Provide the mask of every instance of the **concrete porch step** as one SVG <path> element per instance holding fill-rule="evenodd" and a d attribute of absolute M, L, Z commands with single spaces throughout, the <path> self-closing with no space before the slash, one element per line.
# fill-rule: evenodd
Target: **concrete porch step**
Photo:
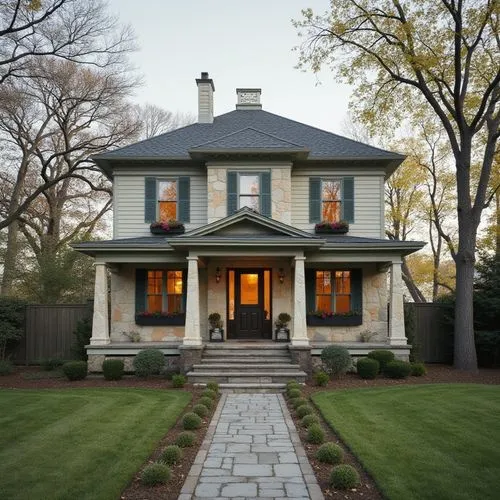
<path fill-rule="evenodd" d="M 291 380 L 296 380 L 299 382 L 305 382 L 307 376 L 306 373 L 300 370 L 284 371 L 278 373 L 265 371 L 245 372 L 238 371 L 234 372 L 208 371 L 191 371 L 186 374 L 189 382 L 194 384 L 199 383 L 205 383 L 208 381 L 214 381 L 221 384 L 225 383 L 234 384 L 261 384 L 278 383 L 285 384 Z"/>
<path fill-rule="evenodd" d="M 277 364 L 267 363 L 257 362 L 250 364 L 243 364 L 235 363 L 228 361 L 221 363 L 205 363 L 193 365 L 193 370 L 210 371 L 216 370 L 217 371 L 255 371 L 257 370 L 279 372 L 277 371 L 286 371 L 290 372 L 300 370 L 299 365 L 288 363 L 275 363 Z"/>
<path fill-rule="evenodd" d="M 290 364 L 290 357 L 248 357 L 248 358 L 237 356 L 229 356 L 225 357 L 202 357 L 202 363 L 207 365 L 220 364 L 233 364 L 241 366 L 243 364 L 253 365 L 257 364 L 261 364 L 265 361 L 266 364 L 279 364 L 283 365 Z"/>
<path fill-rule="evenodd" d="M 269 393 L 284 392 L 286 388 L 286 384 L 282 383 L 220 383 L 219 386 L 220 390 L 227 393 Z M 202 382 L 193 384 L 193 385 L 199 387 L 206 387 L 206 383 L 200 383 Z"/>

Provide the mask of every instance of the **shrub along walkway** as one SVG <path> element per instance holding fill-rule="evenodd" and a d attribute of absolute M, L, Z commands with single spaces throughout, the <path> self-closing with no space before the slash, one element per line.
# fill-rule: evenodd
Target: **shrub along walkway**
<path fill-rule="evenodd" d="M 179 500 L 221 499 L 225 498 L 308 499 L 319 500 L 323 497 L 283 398 L 282 394 L 244 394 L 224 394 L 214 415 L 205 439 L 182 489 Z"/>

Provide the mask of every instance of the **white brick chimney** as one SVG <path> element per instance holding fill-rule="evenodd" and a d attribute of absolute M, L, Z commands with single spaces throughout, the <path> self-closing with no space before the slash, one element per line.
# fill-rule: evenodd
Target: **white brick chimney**
<path fill-rule="evenodd" d="M 260 102 L 261 89 L 257 88 L 236 88 L 237 100 L 236 109 L 241 110 L 259 110 L 263 108 Z"/>
<path fill-rule="evenodd" d="M 196 79 L 198 90 L 198 123 L 213 123 L 214 116 L 213 107 L 213 94 L 215 90 L 213 80 L 209 78 L 208 72 L 201 72 L 201 78 Z"/>

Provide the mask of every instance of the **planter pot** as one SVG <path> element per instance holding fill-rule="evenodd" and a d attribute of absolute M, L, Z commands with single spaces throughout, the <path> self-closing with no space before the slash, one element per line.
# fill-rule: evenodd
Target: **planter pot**
<path fill-rule="evenodd" d="M 316 228 L 315 231 L 316 234 L 343 234 L 347 233 L 349 229 L 347 228 L 331 229 L 333 228 Z"/>
<path fill-rule="evenodd" d="M 333 316 L 324 318 L 314 315 L 307 315 L 307 325 L 312 326 L 357 326 L 362 324 L 362 315 L 338 316 Z"/>
<path fill-rule="evenodd" d="M 158 228 L 150 228 L 150 232 L 153 234 L 166 235 L 178 234 L 182 234 L 186 231 L 184 227 L 180 227 L 172 228 L 168 230 L 166 230 L 160 227 L 156 227 Z"/>
<path fill-rule="evenodd" d="M 147 316 L 135 315 L 135 324 L 143 326 L 184 326 L 185 322 L 185 314 L 180 314 L 172 316 Z"/>
<path fill-rule="evenodd" d="M 278 328 L 280 329 L 275 329 L 275 341 L 280 342 L 289 342 L 290 338 L 290 330 L 285 328 Z"/>
<path fill-rule="evenodd" d="M 214 329 L 209 329 L 209 337 L 211 342 L 223 342 L 224 340 L 224 329 L 218 328 L 212 328 Z"/>

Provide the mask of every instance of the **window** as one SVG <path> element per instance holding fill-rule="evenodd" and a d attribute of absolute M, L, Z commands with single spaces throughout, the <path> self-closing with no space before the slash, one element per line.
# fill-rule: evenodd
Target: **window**
<path fill-rule="evenodd" d="M 146 299 L 146 311 L 152 313 L 167 313 L 172 314 L 184 312 L 183 301 L 183 292 L 184 288 L 183 281 L 183 270 L 147 270 Z"/>
<path fill-rule="evenodd" d="M 341 199 L 342 201 L 341 190 L 342 184 L 341 180 L 321 180 L 321 221 L 338 222 L 342 220 L 341 215 Z"/>
<path fill-rule="evenodd" d="M 324 221 L 332 222 L 346 221 L 352 223 L 354 222 L 354 177 L 329 178 L 309 177 L 309 218 L 311 223 L 316 223 Z"/>
<path fill-rule="evenodd" d="M 164 222 L 172 220 L 177 220 L 178 216 L 177 204 L 178 200 L 177 191 L 177 180 L 167 180 L 159 179 L 157 183 L 158 191 L 157 197 L 158 203 L 158 220 Z"/>
<path fill-rule="evenodd" d="M 351 311 L 351 271 L 346 271 L 319 270 L 315 272 L 315 310 L 324 312 L 337 314 L 346 313 Z"/>
<path fill-rule="evenodd" d="M 248 207 L 266 216 L 271 217 L 271 172 L 227 172 L 227 203 L 228 201 L 227 210 L 228 215 L 232 214 L 243 207 Z"/>
<path fill-rule="evenodd" d="M 257 174 L 240 174 L 238 177 L 238 193 L 239 191 L 238 200 L 238 210 L 244 207 L 248 207 L 260 213 L 260 176 Z"/>

